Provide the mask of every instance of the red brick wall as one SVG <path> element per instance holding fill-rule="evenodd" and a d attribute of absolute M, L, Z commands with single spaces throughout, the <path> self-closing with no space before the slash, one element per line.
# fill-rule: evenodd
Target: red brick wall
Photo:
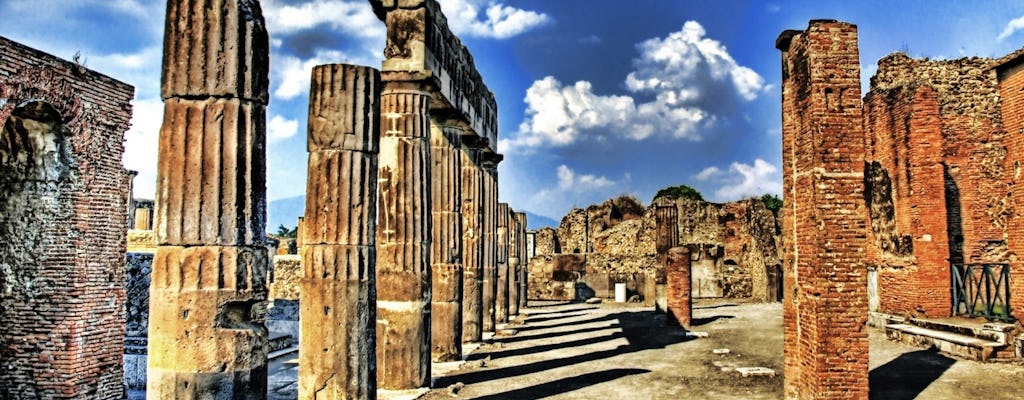
<path fill-rule="evenodd" d="M 1019 321 L 1024 320 L 1024 258 L 1024 204 L 1024 181 L 1022 181 L 1022 170 L 1024 170 L 1024 64 L 1019 55 L 998 68 L 1001 103 L 1001 118 L 1006 134 L 1007 157 L 1005 166 L 1010 180 L 1011 203 L 1013 208 L 1007 231 L 1009 252 L 1015 256 L 1010 256 L 1010 300 L 1013 316 Z"/>
<path fill-rule="evenodd" d="M 868 345 L 865 327 L 867 316 L 867 286 L 864 248 L 866 244 L 863 194 L 864 136 L 860 87 L 860 70 L 856 26 L 843 22 L 812 20 L 806 31 L 786 31 L 776 41 L 783 58 L 782 104 L 783 118 L 783 192 L 784 196 L 783 227 L 785 281 L 784 316 L 784 342 L 785 394 L 787 398 L 868 399 Z"/>
<path fill-rule="evenodd" d="M 938 93 L 931 87 L 916 84 L 888 89 L 874 90 L 865 97 L 864 113 L 866 136 L 866 186 L 868 202 L 867 263 L 878 267 L 879 290 L 882 312 L 898 314 L 922 314 L 934 317 L 949 316 L 950 308 L 947 222 Z"/>
<path fill-rule="evenodd" d="M 58 172 L 42 182 L 32 183 L 10 170 L 9 157 L 0 167 L 0 271 L 0 398 L 74 398 L 113 399 L 122 397 L 122 360 L 124 337 L 124 284 L 126 208 L 129 184 L 122 165 L 123 135 L 129 125 L 133 87 L 0 37 L 0 127 L 15 123 L 12 113 L 27 101 L 41 101 L 52 107 L 62 118 L 55 142 L 62 149 L 54 162 L 44 166 Z M 2 151 L 19 151 L 16 145 Z M 5 141 L 12 135 L 4 131 Z"/>

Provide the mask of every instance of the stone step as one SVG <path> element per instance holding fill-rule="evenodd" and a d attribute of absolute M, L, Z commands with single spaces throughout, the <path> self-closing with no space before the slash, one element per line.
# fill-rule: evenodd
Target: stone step
<path fill-rule="evenodd" d="M 985 322 L 968 319 L 958 318 L 935 319 L 911 318 L 908 323 L 924 328 L 970 336 L 989 341 L 997 342 L 1003 345 L 1011 344 L 1012 336 L 1015 326 L 1012 324 L 993 322 Z"/>
<path fill-rule="evenodd" d="M 998 349 L 1006 346 L 1006 344 L 967 335 L 942 330 L 927 328 L 908 323 L 887 324 L 885 330 L 887 338 L 915 346 L 934 347 L 945 353 L 969 360 L 982 361 L 987 361 Z"/>

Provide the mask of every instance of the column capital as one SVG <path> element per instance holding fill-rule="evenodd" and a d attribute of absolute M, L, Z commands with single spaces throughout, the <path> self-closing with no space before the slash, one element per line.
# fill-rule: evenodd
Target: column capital
<path fill-rule="evenodd" d="M 496 169 L 498 165 L 505 158 L 502 154 L 490 152 L 484 152 L 482 158 L 482 164 L 483 168 L 488 169 Z"/>

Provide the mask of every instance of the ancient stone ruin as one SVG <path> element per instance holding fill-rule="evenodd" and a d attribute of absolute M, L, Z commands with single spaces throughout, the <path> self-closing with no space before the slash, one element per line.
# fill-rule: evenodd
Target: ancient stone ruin
<path fill-rule="evenodd" d="M 125 330 L 125 242 L 130 176 L 120 163 L 124 137 L 132 111 L 133 87 L 86 68 L 0 37 L 0 253 L 0 398 L 78 398 L 117 399 L 122 397 L 122 358 Z"/>

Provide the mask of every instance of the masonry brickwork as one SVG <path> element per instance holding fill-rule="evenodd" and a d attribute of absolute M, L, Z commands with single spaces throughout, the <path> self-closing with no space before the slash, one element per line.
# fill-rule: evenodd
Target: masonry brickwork
<path fill-rule="evenodd" d="M 1004 142 L 1007 148 L 1007 156 L 1004 167 L 1009 178 L 1012 211 L 1007 226 L 1007 231 L 1010 268 L 1010 303 L 1012 314 L 1018 321 L 1024 320 L 1024 173 L 1024 99 L 1024 48 L 999 60 L 995 68 L 999 82 L 1001 105 L 1001 120 L 1006 134 Z"/>
<path fill-rule="evenodd" d="M 131 117 L 134 88 L 70 61 L 66 61 L 0 37 L 0 236 L 0 335 L 0 398 L 75 398 L 116 399 L 122 395 L 122 358 L 125 330 L 125 256 L 129 175 L 122 165 L 123 141 Z"/>

